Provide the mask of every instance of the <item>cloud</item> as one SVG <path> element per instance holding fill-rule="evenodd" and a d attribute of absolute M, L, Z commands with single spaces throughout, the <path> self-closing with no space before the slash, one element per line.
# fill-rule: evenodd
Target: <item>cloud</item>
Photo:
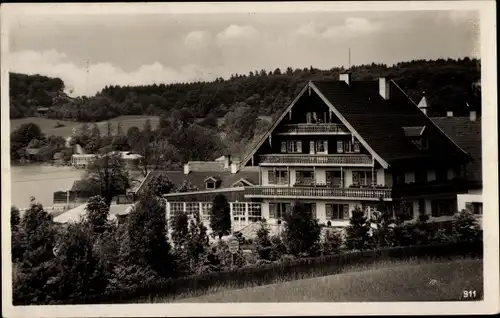
<path fill-rule="evenodd" d="M 185 37 L 184 42 L 187 48 L 197 49 L 201 47 L 205 46 L 210 43 L 211 38 L 209 33 L 204 31 L 192 31 Z"/>
<path fill-rule="evenodd" d="M 126 72 L 110 63 L 93 63 L 89 62 L 88 65 L 80 66 L 69 61 L 66 54 L 53 50 L 43 52 L 29 51 L 14 52 L 9 54 L 9 62 L 12 72 L 16 72 L 28 74 L 40 74 L 51 77 L 60 77 L 64 82 L 66 87 L 66 91 L 70 96 L 93 95 L 108 85 L 141 85 L 157 83 L 189 82 L 194 81 L 211 80 L 218 76 L 226 76 L 226 74 L 222 74 L 216 69 L 207 70 L 192 64 L 176 68 L 166 67 L 158 62 L 142 66 L 137 69 L 130 72 Z"/>
<path fill-rule="evenodd" d="M 353 38 L 367 35 L 375 33 L 382 29 L 382 25 L 378 22 L 373 22 L 365 18 L 353 17 L 345 19 L 345 23 L 339 26 L 332 26 L 323 31 L 321 35 L 324 38 L 332 39 L 333 38 Z"/>
<path fill-rule="evenodd" d="M 314 22 L 315 21 L 311 21 L 307 23 L 302 25 L 296 30 L 294 34 L 300 36 L 310 37 L 314 37 L 318 35 L 319 33 L 318 28 Z"/>
<path fill-rule="evenodd" d="M 254 27 L 247 25 L 241 26 L 232 24 L 228 27 L 217 35 L 217 41 L 219 45 L 226 46 L 226 45 L 230 46 L 242 44 L 250 44 L 255 41 L 259 39 L 259 33 Z"/>

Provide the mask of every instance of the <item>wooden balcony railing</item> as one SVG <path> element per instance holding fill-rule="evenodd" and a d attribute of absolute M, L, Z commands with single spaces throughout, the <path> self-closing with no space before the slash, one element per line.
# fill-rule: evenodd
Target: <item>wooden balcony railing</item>
<path fill-rule="evenodd" d="M 369 155 L 361 154 L 341 154 L 321 155 L 299 154 L 269 154 L 260 156 L 260 165 L 287 164 L 306 164 L 315 165 L 320 164 L 337 165 L 341 166 L 346 165 L 361 165 L 372 166 L 372 159 Z"/>
<path fill-rule="evenodd" d="M 286 187 L 264 186 L 255 186 L 253 187 L 249 187 L 245 189 L 245 197 L 291 197 L 295 198 L 306 197 L 340 197 L 366 199 L 377 199 L 382 198 L 386 199 L 391 198 L 391 189 L 369 188 L 340 188 L 318 187 Z"/>
<path fill-rule="evenodd" d="M 305 134 L 314 133 L 349 134 L 349 130 L 342 124 L 332 123 L 303 123 L 299 124 L 291 124 L 285 125 L 283 130 L 282 130 L 277 134 Z"/>

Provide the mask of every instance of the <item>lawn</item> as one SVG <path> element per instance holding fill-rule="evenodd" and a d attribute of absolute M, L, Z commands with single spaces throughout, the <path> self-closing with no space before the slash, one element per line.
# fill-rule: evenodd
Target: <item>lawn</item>
<path fill-rule="evenodd" d="M 241 289 L 220 288 L 202 296 L 178 298 L 174 302 L 198 302 L 202 303 L 211 302 L 347 302 L 402 301 L 449 301 L 462 300 L 463 290 L 477 290 L 477 300 L 483 299 L 483 262 L 479 259 L 458 259 L 451 261 L 439 261 L 427 262 L 415 260 L 410 261 L 386 262 L 371 265 L 354 267 L 343 273 L 335 275 L 298 280 Z M 152 302 L 168 302 L 168 299 L 152 299 Z"/>
<path fill-rule="evenodd" d="M 66 137 L 71 135 L 73 128 L 78 128 L 84 123 L 80 122 L 76 122 L 53 119 L 34 117 L 27 118 L 15 119 L 10 120 L 10 131 L 12 132 L 23 124 L 26 123 L 32 122 L 38 125 L 46 135 L 52 135 Z M 115 133 L 116 131 L 116 126 L 120 121 L 122 124 L 123 130 L 125 134 L 130 127 L 135 126 L 141 129 L 146 121 L 149 119 L 154 129 L 159 123 L 159 116 L 120 116 L 109 120 L 112 124 Z M 107 121 L 103 121 L 97 123 L 102 135 L 107 131 Z M 59 123 L 65 126 L 56 128 L 58 123 Z"/>

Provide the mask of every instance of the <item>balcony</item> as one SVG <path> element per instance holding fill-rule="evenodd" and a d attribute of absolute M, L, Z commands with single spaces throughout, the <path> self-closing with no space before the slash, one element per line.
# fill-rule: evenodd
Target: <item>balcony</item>
<path fill-rule="evenodd" d="M 332 154 L 328 155 L 308 154 L 269 154 L 269 155 L 260 155 L 260 166 L 305 166 L 309 165 L 314 166 L 342 166 L 371 167 L 373 164 L 372 158 L 368 155 L 362 154 Z"/>
<path fill-rule="evenodd" d="M 342 124 L 332 123 L 303 123 L 299 124 L 291 124 L 285 125 L 283 130 L 277 133 L 279 135 L 312 135 L 316 134 L 323 135 L 349 135 L 350 133 L 348 129 Z"/>
<path fill-rule="evenodd" d="M 474 183 L 461 179 L 456 179 L 452 180 L 440 181 L 436 180 L 428 182 L 416 182 L 405 184 L 400 184 L 394 187 L 393 194 L 394 197 L 406 197 L 423 196 L 435 194 L 453 194 L 458 193 L 465 192 L 470 189 L 474 188 Z"/>
<path fill-rule="evenodd" d="M 380 198 L 391 199 L 391 189 L 387 188 L 332 188 L 324 186 L 296 186 L 292 187 L 280 186 L 256 186 L 254 187 L 249 187 L 245 189 L 245 198 L 288 198 L 292 199 L 297 198 L 339 199 L 344 199 L 349 198 L 359 200 L 376 200 Z"/>

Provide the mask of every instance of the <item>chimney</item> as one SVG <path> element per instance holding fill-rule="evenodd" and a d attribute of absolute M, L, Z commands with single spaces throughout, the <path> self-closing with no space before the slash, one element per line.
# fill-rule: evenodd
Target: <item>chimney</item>
<path fill-rule="evenodd" d="M 230 157 L 230 155 L 226 155 L 225 157 L 224 155 L 224 169 L 229 169 L 230 167 L 231 162 Z"/>
<path fill-rule="evenodd" d="M 233 163 L 231 165 L 231 173 L 234 174 L 238 172 L 238 168 L 237 164 Z"/>
<path fill-rule="evenodd" d="M 184 174 L 186 174 L 186 175 L 190 173 L 190 170 L 189 163 L 185 164 L 184 165 Z"/>
<path fill-rule="evenodd" d="M 475 120 L 476 122 L 477 116 L 476 111 L 470 111 L 470 121 L 474 122 Z"/>
<path fill-rule="evenodd" d="M 339 80 L 342 81 L 346 82 L 349 86 L 350 85 L 351 77 L 351 76 L 350 72 L 345 72 L 347 73 L 341 73 L 339 76 Z"/>
<path fill-rule="evenodd" d="M 379 80 L 379 93 L 383 99 L 388 100 L 390 97 L 390 92 L 389 88 L 390 86 L 388 80 L 384 77 L 380 77 Z"/>
<path fill-rule="evenodd" d="M 449 117 L 453 117 L 453 111 L 447 111 L 447 112 L 446 116 Z"/>

